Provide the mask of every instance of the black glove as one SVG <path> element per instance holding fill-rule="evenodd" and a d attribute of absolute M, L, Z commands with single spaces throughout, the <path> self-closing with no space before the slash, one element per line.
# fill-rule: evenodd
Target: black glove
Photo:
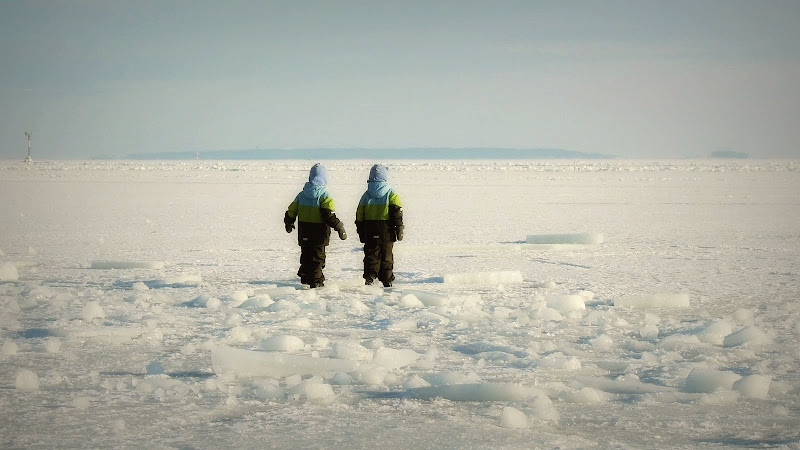
<path fill-rule="evenodd" d="M 341 226 L 337 228 L 336 229 L 341 240 L 345 240 L 347 239 L 347 235 L 343 226 Z"/>
<path fill-rule="evenodd" d="M 403 240 L 404 230 L 404 226 L 402 225 L 400 225 L 396 227 L 396 235 L 397 241 L 401 241 Z"/>
<path fill-rule="evenodd" d="M 285 228 L 287 233 L 291 233 L 292 231 L 295 227 L 294 223 L 285 223 Z"/>

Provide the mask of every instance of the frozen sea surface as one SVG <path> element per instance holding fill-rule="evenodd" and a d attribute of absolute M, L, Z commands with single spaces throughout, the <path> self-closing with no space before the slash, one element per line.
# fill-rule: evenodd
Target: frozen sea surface
<path fill-rule="evenodd" d="M 296 235 L 283 231 L 283 212 L 306 180 L 312 161 L 56 162 L 0 162 L 0 447 L 304 448 L 559 447 L 800 447 L 800 279 L 800 161 L 388 161 L 390 180 L 404 202 L 407 238 L 395 246 L 397 284 L 389 289 L 362 286 L 360 249 L 352 220 L 372 161 L 329 161 L 330 190 L 350 238 L 329 245 L 325 288 L 311 291 L 298 283 Z"/>

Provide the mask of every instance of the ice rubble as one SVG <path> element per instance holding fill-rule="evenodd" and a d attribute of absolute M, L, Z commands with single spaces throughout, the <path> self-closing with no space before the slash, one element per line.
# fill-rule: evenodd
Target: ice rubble
<path fill-rule="evenodd" d="M 465 383 L 461 384 L 446 384 L 409 389 L 407 393 L 411 398 L 426 399 L 442 398 L 453 401 L 485 402 L 492 401 L 523 401 L 543 394 L 539 389 L 508 383 Z"/>
<path fill-rule="evenodd" d="M 723 346 L 728 347 L 732 347 L 745 344 L 760 345 L 765 345 L 772 342 L 771 338 L 766 333 L 756 326 L 749 326 L 728 335 L 723 338 Z"/>
<path fill-rule="evenodd" d="M 741 378 L 733 383 L 732 388 L 746 397 L 764 399 L 768 397 L 772 380 L 772 377 L 763 375 L 754 374 Z"/>
<path fill-rule="evenodd" d="M 278 335 L 263 340 L 261 345 L 265 352 L 245 350 L 227 347 L 217 347 L 212 350 L 212 363 L 216 373 L 232 373 L 239 377 L 263 376 L 278 377 L 297 374 L 304 375 L 321 375 L 333 372 L 352 372 L 357 371 L 392 370 L 407 366 L 419 359 L 421 355 L 410 349 L 394 349 L 383 347 L 373 351 L 356 343 L 348 342 L 338 342 L 333 344 L 330 358 L 289 355 L 281 352 L 297 352 L 305 346 L 302 340 L 294 336 Z"/>
<path fill-rule="evenodd" d="M 390 370 L 398 369 L 409 365 L 413 363 L 422 356 L 415 351 L 410 349 L 393 349 L 385 347 L 381 347 L 376 350 L 373 359 L 373 363 L 380 367 Z"/>
<path fill-rule="evenodd" d="M 411 349 L 392 349 L 375 340 L 360 344 L 353 341 L 334 342 L 330 347 L 330 357 L 291 355 L 309 349 L 302 339 L 288 335 L 274 335 L 261 341 L 263 352 L 216 346 L 211 352 L 214 372 L 220 375 L 228 374 L 240 378 L 266 377 L 273 379 L 302 376 L 321 377 L 319 383 L 385 385 L 396 382 L 398 369 L 425 365 L 423 356 Z M 472 376 L 455 373 L 433 373 L 421 378 L 413 374 L 403 384 L 403 395 L 412 398 L 424 399 L 441 398 L 453 401 L 508 401 L 523 402 L 545 394 L 541 390 L 510 383 L 483 382 Z M 648 311 L 638 332 L 642 338 L 655 343 L 657 348 L 673 351 L 681 346 L 720 345 L 724 343 L 763 345 L 769 341 L 762 338 L 767 335 L 751 325 L 734 333 L 732 324 L 726 320 L 712 321 L 694 334 L 675 334 L 659 337 L 662 318 Z M 576 389 L 555 393 L 562 400 L 574 403 L 600 403 L 608 401 L 616 394 L 637 395 L 675 393 L 678 387 L 645 383 L 631 376 L 614 380 L 605 378 L 575 376 Z M 603 314 L 598 311 L 586 312 L 586 301 L 594 298 L 594 292 L 578 291 L 571 294 L 543 295 L 531 310 L 530 319 L 564 321 L 566 314 L 574 320 L 614 327 L 629 327 L 627 322 L 614 316 L 613 310 Z M 696 367 L 681 382 L 683 393 L 713 394 L 722 390 L 753 398 L 766 398 L 771 377 L 758 375 L 743 378 L 730 372 Z M 467 298 L 418 290 L 404 290 L 394 295 L 396 306 L 404 308 L 460 308 L 466 305 L 481 308 L 480 296 Z M 582 366 L 579 358 L 554 352 L 539 357 L 532 365 L 544 369 L 579 370 Z M 523 361 L 499 346 L 476 345 L 474 357 L 497 361 L 495 354 L 508 356 L 505 361 Z M 588 341 L 595 352 L 612 352 L 622 343 L 608 335 L 599 333 Z M 648 300 L 637 304 L 668 309 L 684 302 L 685 296 L 657 296 L 658 301 Z M 283 289 L 284 303 L 293 304 L 290 293 L 298 300 L 303 292 Z M 406 319 L 389 325 L 389 329 L 399 330 Z M 703 401 L 720 401 L 725 397 L 717 395 Z M 421 324 L 418 318 L 411 330 Z M 749 316 L 742 312 L 736 312 L 741 317 Z M 551 310 L 554 315 L 542 314 Z M 285 307 L 274 311 L 286 311 Z"/>
<path fill-rule="evenodd" d="M 770 335 L 754 325 L 752 311 L 737 311 L 733 317 L 713 320 L 694 332 L 662 334 L 672 325 L 650 310 L 685 308 L 689 306 L 687 294 L 662 294 L 619 297 L 609 309 L 586 308 L 595 295 L 588 290 L 563 293 L 535 292 L 521 312 L 507 306 L 488 307 L 478 294 L 464 295 L 407 289 L 394 292 L 359 287 L 358 293 L 375 296 L 373 303 L 352 298 L 338 305 L 328 305 L 326 298 L 340 292 L 335 283 L 324 290 L 299 290 L 289 286 L 268 286 L 248 291 L 238 290 L 226 296 L 201 295 L 182 304 L 213 313 L 225 312 L 228 331 L 216 344 L 201 345 L 199 351 L 209 351 L 214 377 L 205 383 L 208 389 L 219 389 L 226 380 L 246 380 L 253 396 L 263 401 L 304 401 L 323 406 L 341 401 L 339 386 L 362 385 L 390 389 L 403 398 L 429 401 L 435 399 L 469 402 L 505 402 L 497 421 L 501 427 L 524 429 L 537 420 L 559 422 L 557 403 L 604 404 L 621 395 L 658 395 L 661 401 L 685 401 L 688 395 L 706 404 L 730 402 L 739 396 L 756 399 L 770 398 L 771 376 L 756 374 L 745 376 L 707 366 L 695 367 L 672 386 L 643 382 L 631 374 L 613 379 L 601 376 L 568 375 L 570 386 L 533 387 L 515 383 L 484 381 L 472 373 L 434 372 L 436 353 L 422 354 L 410 348 L 388 348 L 380 338 L 359 342 L 346 338 L 332 343 L 321 334 L 305 340 L 291 334 L 262 335 L 241 324 L 243 311 L 271 313 L 284 318 L 283 325 L 312 330 L 309 318 L 297 316 L 309 308 L 319 314 L 357 314 L 396 307 L 409 315 L 389 318 L 386 329 L 396 331 L 445 326 L 456 320 L 468 324 L 487 319 L 496 324 L 518 321 L 547 328 L 549 323 L 567 321 L 595 326 L 598 331 L 586 339 L 587 351 L 595 355 L 616 352 L 630 344 L 673 353 L 687 346 L 747 347 L 770 344 Z M 479 342 L 464 351 L 478 360 L 568 373 L 583 370 L 582 353 L 573 349 L 541 346 L 523 350 Z M 70 334 L 70 338 L 97 336 L 110 342 L 126 342 L 144 336 L 148 331 L 105 326 L 106 311 L 97 300 L 84 302 L 80 317 L 93 328 Z M 191 388 L 168 375 L 159 360 L 146 365 L 146 378 L 136 384 L 136 391 L 163 401 L 187 396 Z M 445 284 L 459 285 L 522 282 L 521 272 L 488 272 L 453 274 L 444 277 Z M 16 374 L 15 387 L 19 390 L 39 390 L 39 379 L 31 370 L 23 369 Z M 615 313 L 615 308 L 643 309 L 642 325 L 631 325 Z M 147 307 L 152 295 L 133 286 L 131 304 Z M 2 344 L 2 357 L 17 357 L 19 347 L 9 339 Z M 643 341 L 632 344 L 630 337 L 621 339 L 615 329 L 632 329 Z M 58 353 L 62 341 L 52 338 L 43 343 L 47 353 Z M 84 409 L 92 406 L 90 397 L 75 397 L 73 407 Z M 103 268 L 137 268 L 137 262 L 118 261 Z M 231 347 L 251 342 L 257 336 L 261 351 Z M 180 348 L 181 355 L 194 355 L 199 347 L 187 343 Z M 240 404 L 235 392 L 224 401 L 228 408 Z M 192 276 L 176 276 L 169 282 L 200 280 Z M 532 289 L 556 289 L 555 284 L 532 284 Z M 644 353 L 641 361 L 653 361 L 662 356 Z M 330 348 L 328 357 L 318 355 L 321 348 Z M 315 348 L 311 356 L 302 353 Z"/>
<path fill-rule="evenodd" d="M 228 347 L 215 347 L 211 352 L 214 371 L 218 375 L 252 379 L 290 379 L 305 376 L 319 377 L 315 383 L 325 384 L 325 380 L 334 385 L 357 383 L 371 385 L 383 385 L 396 377 L 390 371 L 409 366 L 422 357 L 411 349 L 393 349 L 382 347 L 375 352 L 373 358 L 369 359 L 362 354 L 332 352 L 352 359 L 301 356 L 275 352 L 252 351 Z M 406 397 L 421 399 L 441 398 L 454 401 L 486 402 L 493 401 L 525 401 L 544 394 L 541 390 L 510 383 L 479 383 L 476 377 L 454 373 L 431 374 L 429 382 L 413 377 L 403 385 L 406 389 L 403 393 Z M 271 396 L 278 392 L 277 382 Z"/>
<path fill-rule="evenodd" d="M 396 302 L 404 308 L 420 308 L 421 307 L 447 310 L 456 309 L 466 315 L 477 311 L 480 307 L 482 301 L 480 295 L 475 294 L 465 295 L 455 295 L 424 291 L 405 289 L 401 291 L 401 298 Z M 436 321 L 443 321 L 447 319 L 441 316 L 434 318 L 429 316 L 425 319 L 433 319 Z M 387 299 L 388 302 L 394 302 L 390 299 Z"/>
<path fill-rule="evenodd" d="M 585 302 L 586 297 L 578 294 L 572 295 L 552 295 L 546 297 L 546 306 L 563 314 L 586 309 Z"/>
<path fill-rule="evenodd" d="M 0 348 L 0 355 L 7 356 L 16 355 L 19 351 L 19 345 L 11 340 L 6 340 Z"/>
<path fill-rule="evenodd" d="M 636 377 L 627 376 L 623 378 L 611 379 L 599 377 L 583 376 L 578 376 L 574 379 L 584 386 L 608 393 L 615 394 L 648 394 L 664 392 L 677 392 L 677 387 L 665 386 L 642 382 Z"/>
<path fill-rule="evenodd" d="M 709 368 L 693 368 L 685 380 L 685 391 L 695 393 L 711 393 L 720 390 L 727 390 L 729 391 L 733 389 L 733 384 L 742 377 L 732 372 L 726 371 L 722 371 Z"/>
<path fill-rule="evenodd" d="M 82 311 L 82 317 L 84 321 L 88 322 L 92 322 L 96 319 L 102 319 L 106 317 L 104 310 L 98 301 L 89 301 L 83 306 Z"/>
<path fill-rule="evenodd" d="M 299 337 L 288 335 L 278 335 L 265 338 L 261 341 L 261 348 L 267 351 L 291 353 L 299 352 L 305 348 L 305 344 Z"/>
<path fill-rule="evenodd" d="M 743 377 L 731 371 L 714 369 L 704 365 L 692 369 L 683 383 L 683 391 L 691 393 L 701 393 L 706 395 L 700 399 L 707 402 L 723 400 L 729 397 L 734 399 L 739 396 L 757 399 L 764 399 L 768 398 L 773 377 L 755 374 Z"/>
<path fill-rule="evenodd" d="M 211 350 L 211 359 L 214 372 L 218 374 L 231 374 L 241 378 L 254 377 L 264 377 L 279 378 L 294 375 L 321 375 L 339 372 L 345 373 L 363 370 L 374 370 L 374 365 L 364 362 L 341 359 L 293 355 L 276 352 L 267 352 L 253 351 L 229 347 L 217 347 Z"/>
<path fill-rule="evenodd" d="M 529 427 L 528 419 L 525 413 L 511 406 L 505 406 L 503 409 L 500 422 L 500 426 L 507 428 L 521 429 Z"/>
<path fill-rule="evenodd" d="M 19 279 L 19 273 L 16 265 L 10 262 L 3 262 L 0 266 L 0 282 L 15 281 Z"/>
<path fill-rule="evenodd" d="M 40 383 L 38 376 L 34 372 L 29 369 L 22 369 L 17 372 L 15 383 L 15 388 L 19 390 L 30 391 L 35 391 L 39 390 Z"/>
<path fill-rule="evenodd" d="M 405 289 L 401 292 L 406 296 L 410 297 L 406 300 L 410 303 L 415 303 L 414 300 L 415 299 L 427 307 L 444 306 L 450 304 L 450 296 L 445 294 L 441 294 L 416 290 Z"/>

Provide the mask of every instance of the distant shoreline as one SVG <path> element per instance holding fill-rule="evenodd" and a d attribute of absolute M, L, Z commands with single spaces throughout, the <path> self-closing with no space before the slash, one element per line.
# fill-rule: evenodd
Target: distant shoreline
<path fill-rule="evenodd" d="M 412 160 L 487 159 L 491 160 L 526 159 L 616 159 L 616 156 L 598 153 L 591 153 L 560 149 L 525 149 L 491 148 L 356 148 L 343 149 L 323 148 L 313 149 L 281 149 L 219 150 L 194 152 L 190 151 L 128 154 L 123 156 L 109 156 L 103 155 L 90 157 L 94 160 L 260 160 L 280 160 L 303 159 L 332 160 L 350 159 L 354 160 L 382 158 L 401 160 Z"/>

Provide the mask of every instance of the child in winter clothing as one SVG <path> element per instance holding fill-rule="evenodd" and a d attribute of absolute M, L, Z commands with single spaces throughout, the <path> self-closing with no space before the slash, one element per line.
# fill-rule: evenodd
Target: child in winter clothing
<path fill-rule="evenodd" d="M 388 167 L 376 163 L 370 170 L 367 190 L 362 196 L 357 207 L 355 223 L 360 240 L 364 245 L 364 271 L 363 276 L 367 285 L 371 285 L 375 278 L 379 279 L 385 287 L 390 287 L 395 279 L 393 272 L 393 242 L 402 241 L 404 231 L 402 206 L 399 197 L 388 183 Z"/>
<path fill-rule="evenodd" d="M 330 228 L 336 229 L 341 240 L 345 240 L 347 236 L 343 224 L 336 216 L 334 212 L 334 203 L 327 190 L 327 170 L 319 162 L 311 168 L 308 182 L 304 185 L 303 189 L 289 206 L 284 217 L 285 228 L 288 234 L 295 228 L 294 221 L 298 219 L 298 242 L 301 248 L 300 265 L 298 272 L 302 284 L 306 284 L 313 288 L 324 286 L 324 276 L 322 270 L 325 265 L 325 247 L 329 244 Z"/>

